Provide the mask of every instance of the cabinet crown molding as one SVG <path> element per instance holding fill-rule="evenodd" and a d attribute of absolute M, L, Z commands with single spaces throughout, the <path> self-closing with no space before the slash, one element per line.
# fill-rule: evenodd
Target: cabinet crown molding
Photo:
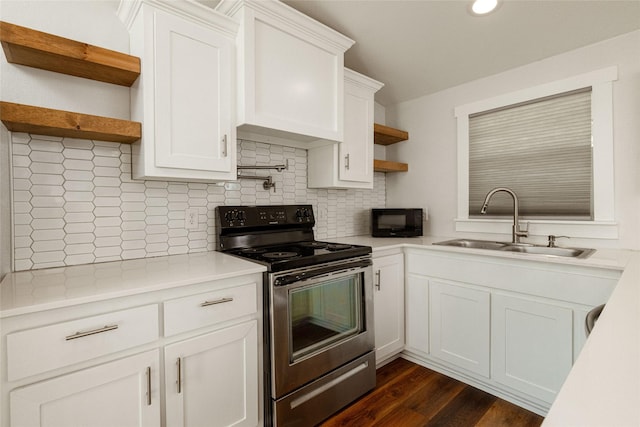
<path fill-rule="evenodd" d="M 381 89 L 384 85 L 384 83 L 375 80 L 369 77 L 352 70 L 345 67 L 344 72 L 345 81 L 348 81 L 353 84 L 372 91 L 376 92 Z"/>
<path fill-rule="evenodd" d="M 337 52 L 343 52 L 350 48 L 356 41 L 349 38 L 318 21 L 277 0 L 221 0 L 214 10 L 228 16 L 234 17 L 247 8 L 260 13 L 276 21 L 279 21 L 321 41 L 328 47 Z"/>
<path fill-rule="evenodd" d="M 138 14 L 140 9 L 143 5 L 148 5 L 175 15 L 185 17 L 191 20 L 195 20 L 201 24 L 214 28 L 233 38 L 237 35 L 239 24 L 228 17 L 217 11 L 193 0 L 182 0 L 178 1 L 160 0 L 121 0 L 117 12 L 118 17 L 124 24 L 129 31 L 132 26 L 135 18 Z"/>

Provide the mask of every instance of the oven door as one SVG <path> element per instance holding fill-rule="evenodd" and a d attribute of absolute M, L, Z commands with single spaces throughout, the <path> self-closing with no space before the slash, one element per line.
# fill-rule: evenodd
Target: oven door
<path fill-rule="evenodd" d="M 372 274 L 371 259 L 368 257 L 325 264 L 312 268 L 273 274 L 270 281 L 271 307 L 271 347 L 272 397 L 279 398 L 372 350 L 374 346 L 372 301 Z"/>

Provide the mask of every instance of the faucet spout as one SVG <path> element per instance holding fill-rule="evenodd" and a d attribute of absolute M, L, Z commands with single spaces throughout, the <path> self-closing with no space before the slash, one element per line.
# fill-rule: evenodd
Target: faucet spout
<path fill-rule="evenodd" d="M 519 224 L 519 202 L 516 193 L 512 190 L 506 187 L 498 187 L 491 190 L 486 196 L 482 207 L 480 213 L 482 214 L 486 214 L 490 199 L 498 192 L 505 192 L 509 194 L 513 199 L 513 215 L 512 238 L 512 243 L 520 243 L 520 237 L 528 237 L 528 225 L 526 230 L 521 230 Z"/>

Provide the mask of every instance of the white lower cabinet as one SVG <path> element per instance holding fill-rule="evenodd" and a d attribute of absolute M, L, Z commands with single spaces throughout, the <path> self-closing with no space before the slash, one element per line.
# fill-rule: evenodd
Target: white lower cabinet
<path fill-rule="evenodd" d="M 522 259 L 504 259 L 496 257 L 410 248 L 406 250 L 406 345 L 403 354 L 410 359 L 496 395 L 544 416 L 558 393 L 585 341 L 584 317 L 590 309 L 607 301 L 620 276 L 620 272 L 614 270 Z"/>
<path fill-rule="evenodd" d="M 501 384 L 523 391 L 544 401 L 552 402 L 572 367 L 573 355 L 572 337 L 573 333 L 573 309 L 524 297 L 517 297 L 501 294 L 492 295 L 492 377 Z"/>
<path fill-rule="evenodd" d="M 426 277 L 412 274 L 408 274 L 405 287 L 406 305 L 406 322 L 405 327 L 406 349 L 421 356 L 427 356 L 430 350 L 429 345 L 429 279 Z"/>
<path fill-rule="evenodd" d="M 373 259 L 374 283 L 374 315 L 376 362 L 378 364 L 401 352 L 405 344 L 405 328 L 404 307 L 405 303 L 404 282 L 404 263 L 403 254 L 395 254 Z"/>
<path fill-rule="evenodd" d="M 122 297 L 2 318 L 2 341 L 7 348 L 2 348 L 0 394 L 0 427 L 99 427 L 162 426 L 176 427 L 257 426 L 262 423 L 260 378 L 261 366 L 258 338 L 261 334 L 260 310 L 262 274 L 257 273 Z"/>
<path fill-rule="evenodd" d="M 170 345 L 165 348 L 166 408 L 167 425 L 172 427 L 227 426 L 254 426 L 258 424 L 258 350 L 257 321 L 250 321 Z"/>
<path fill-rule="evenodd" d="M 490 293 L 486 290 L 477 289 L 436 281 L 431 281 L 429 289 L 430 309 L 430 346 L 432 355 L 458 368 L 488 377 L 490 370 Z"/>
<path fill-rule="evenodd" d="M 160 426 L 160 383 L 158 350 L 154 350 L 58 377 L 13 390 L 10 394 L 11 427 L 27 426 L 31 427 L 40 426 L 94 426 L 98 427 L 125 426 Z"/>

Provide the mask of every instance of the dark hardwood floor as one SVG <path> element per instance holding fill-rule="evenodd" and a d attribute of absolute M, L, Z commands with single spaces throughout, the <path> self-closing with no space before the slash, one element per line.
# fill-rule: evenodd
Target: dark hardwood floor
<path fill-rule="evenodd" d="M 387 426 L 410 427 L 414 426 L 483 427 L 521 427 L 538 427 L 543 422 L 543 417 L 441 374 L 400 358 L 384 366 L 377 371 L 377 384 L 375 389 L 345 409 L 324 422 L 320 427 L 348 426 L 352 427 Z"/>

